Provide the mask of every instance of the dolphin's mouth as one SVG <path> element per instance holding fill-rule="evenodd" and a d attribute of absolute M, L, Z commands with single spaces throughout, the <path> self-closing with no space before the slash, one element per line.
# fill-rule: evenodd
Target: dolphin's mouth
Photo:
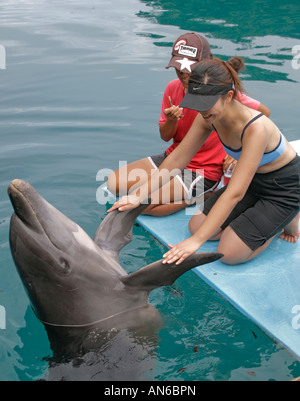
<path fill-rule="evenodd" d="M 30 201 L 29 196 L 30 192 L 35 192 L 33 188 L 28 184 L 21 180 L 13 180 L 8 189 L 8 194 L 10 198 L 13 207 L 16 215 L 26 226 L 36 231 L 41 231 L 45 232 L 45 230 L 39 219 L 34 206 Z M 39 197 L 37 193 L 34 194 Z"/>
<path fill-rule="evenodd" d="M 13 180 L 8 189 L 8 193 L 16 215 L 25 226 L 28 232 L 33 231 L 36 233 L 41 234 L 47 237 L 53 246 L 62 251 L 69 248 L 72 238 L 69 234 L 78 230 L 77 225 L 61 213 L 50 204 L 41 196 L 40 196 L 30 184 L 21 180 Z"/>

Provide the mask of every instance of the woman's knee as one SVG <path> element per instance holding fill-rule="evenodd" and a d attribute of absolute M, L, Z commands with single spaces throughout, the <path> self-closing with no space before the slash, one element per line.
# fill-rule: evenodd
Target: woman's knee
<path fill-rule="evenodd" d="M 253 251 L 245 244 L 231 228 L 232 227 L 227 227 L 221 236 L 217 251 L 225 256 L 220 260 L 225 264 L 230 265 L 235 265 L 240 264 L 246 262 L 250 258 Z"/>
<path fill-rule="evenodd" d="M 188 225 L 190 233 L 193 235 L 195 234 L 195 233 L 200 227 L 204 221 L 206 217 L 203 213 L 199 214 L 195 214 L 190 220 Z"/>
<path fill-rule="evenodd" d="M 153 167 L 148 159 L 142 159 L 127 165 L 127 164 L 109 175 L 107 181 L 107 187 L 113 194 L 117 196 L 121 196 L 126 195 L 133 186 L 147 181 L 148 178 L 151 173 Z"/>
<path fill-rule="evenodd" d="M 196 213 L 191 219 L 189 223 L 189 229 L 191 234 L 194 235 L 199 229 L 204 222 L 206 218 L 206 215 L 203 213 Z M 222 228 L 220 228 L 211 236 L 213 237 L 209 238 L 209 241 L 214 241 L 219 240 L 222 233 Z"/>
<path fill-rule="evenodd" d="M 119 188 L 117 176 L 117 172 L 114 172 L 110 174 L 107 179 L 107 187 L 109 191 L 113 194 L 117 196 L 119 196 Z"/>

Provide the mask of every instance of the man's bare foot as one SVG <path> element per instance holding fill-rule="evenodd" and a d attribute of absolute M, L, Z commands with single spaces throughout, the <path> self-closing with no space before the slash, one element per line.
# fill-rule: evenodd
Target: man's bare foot
<path fill-rule="evenodd" d="M 298 213 L 298 214 L 292 221 L 292 222 L 285 227 L 283 232 L 280 234 L 279 238 L 291 243 L 296 243 L 300 236 L 299 227 L 299 223 L 300 213 Z"/>

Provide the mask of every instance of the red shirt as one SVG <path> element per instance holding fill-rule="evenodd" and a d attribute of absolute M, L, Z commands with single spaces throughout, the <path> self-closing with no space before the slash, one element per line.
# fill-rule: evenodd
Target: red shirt
<path fill-rule="evenodd" d="M 198 151 L 190 163 L 186 168 L 194 171 L 203 170 L 204 177 L 208 179 L 216 182 L 220 181 L 223 175 L 223 162 L 226 154 L 217 134 L 216 131 L 213 131 L 202 147 Z M 173 105 L 179 105 L 184 97 L 184 92 L 183 87 L 179 79 L 169 82 L 164 94 L 162 104 L 162 110 L 159 121 L 159 126 L 166 122 L 166 117 L 164 113 L 164 110 L 171 107 L 169 97 L 171 98 Z M 191 127 L 198 113 L 197 111 L 189 109 L 183 109 L 183 115 L 184 117 L 179 120 L 176 133 L 173 139 L 173 143 L 166 151 L 168 156 L 180 143 L 186 135 Z M 255 109 L 259 107 L 260 103 L 246 96 L 240 94 L 240 101 Z"/>

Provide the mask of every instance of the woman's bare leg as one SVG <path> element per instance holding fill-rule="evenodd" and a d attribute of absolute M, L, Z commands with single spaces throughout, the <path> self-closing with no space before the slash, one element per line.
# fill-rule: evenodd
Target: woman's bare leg
<path fill-rule="evenodd" d="M 225 256 L 221 260 L 224 264 L 233 265 L 243 263 L 248 261 L 256 257 L 268 247 L 274 238 L 269 239 L 266 243 L 255 251 L 252 251 L 238 236 L 229 225 L 224 231 L 220 228 L 210 240 L 220 240 L 217 251 Z M 200 227 L 203 223 L 206 217 L 202 212 L 193 216 L 189 223 L 189 227 L 191 234 L 194 234 Z"/>
<path fill-rule="evenodd" d="M 159 191 L 155 192 L 152 196 L 152 202 L 150 206 L 145 210 L 143 214 L 159 217 L 165 216 L 169 215 L 186 208 L 189 204 L 184 200 L 185 196 L 185 192 L 180 182 L 174 177 L 169 183 L 162 187 Z"/>
<path fill-rule="evenodd" d="M 207 216 L 200 211 L 197 211 L 193 217 L 191 219 L 189 223 L 189 229 L 191 234 L 193 235 L 200 227 L 203 223 Z M 223 231 L 220 227 L 210 239 L 212 241 L 219 240 L 222 234 Z"/>
<path fill-rule="evenodd" d="M 123 196 L 128 194 L 131 188 L 138 184 L 139 185 L 147 181 L 152 174 L 157 171 L 149 160 L 150 159 L 146 158 L 137 161 L 125 166 L 111 174 L 108 178 L 107 182 L 107 186 L 110 192 L 119 197 Z M 189 204 L 183 187 L 177 178 L 173 178 L 172 180 L 156 193 L 152 195 L 152 203 L 144 212 L 144 214 L 160 217 L 169 215 L 186 208 Z M 210 196 L 210 192 L 204 197 Z"/>
<path fill-rule="evenodd" d="M 108 178 L 107 182 L 107 186 L 110 191 L 117 196 L 127 195 L 131 188 L 136 185 L 146 181 L 156 170 L 148 158 L 145 158 L 127 165 L 111 174 Z M 151 196 L 152 198 L 152 203 L 144 212 L 144 214 L 160 217 L 172 214 L 187 207 L 188 204 L 185 201 L 185 193 L 183 188 L 179 181 L 175 178 Z"/>
<path fill-rule="evenodd" d="M 270 245 L 272 241 L 275 237 L 268 240 L 264 245 L 253 251 L 243 242 L 233 230 L 229 225 L 224 231 L 221 236 L 221 237 L 217 251 L 223 254 L 225 256 L 220 260 L 224 263 L 230 265 L 234 265 L 244 263 L 251 260 L 256 257 L 264 251 Z"/>
<path fill-rule="evenodd" d="M 128 194 L 128 193 L 133 186 L 139 183 L 145 182 L 155 170 L 152 164 L 147 157 L 137 161 L 125 166 L 111 174 L 108 178 L 107 182 L 107 186 L 110 191 L 115 195 L 120 197 Z"/>

